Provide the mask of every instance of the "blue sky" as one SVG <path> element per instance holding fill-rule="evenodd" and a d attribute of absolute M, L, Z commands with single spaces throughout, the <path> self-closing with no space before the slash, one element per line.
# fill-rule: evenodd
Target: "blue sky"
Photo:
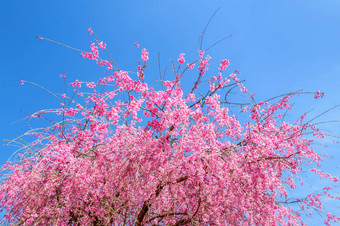
<path fill-rule="evenodd" d="M 87 30 L 90 26 L 104 42 L 119 67 L 124 70 L 135 71 L 140 52 L 132 43 L 138 42 L 151 53 L 146 75 L 149 82 L 159 78 L 157 56 L 160 51 L 162 67 L 170 63 L 169 58 L 177 59 L 179 53 L 186 52 L 186 60 L 194 59 L 197 55 L 197 43 L 199 36 L 210 17 L 217 8 L 221 8 L 207 29 L 204 43 L 205 47 L 230 34 L 234 35 L 207 53 L 212 56 L 211 70 L 216 70 L 222 58 L 231 60 L 230 72 L 236 69 L 241 72 L 240 78 L 246 80 L 246 86 L 250 92 L 255 93 L 258 100 L 265 99 L 284 93 L 298 90 L 311 91 L 321 90 L 327 94 L 323 100 L 314 100 L 312 96 L 304 96 L 294 99 L 296 110 L 288 115 L 293 120 L 301 114 L 311 110 L 312 117 L 333 106 L 340 104 L 340 28 L 340 0 L 314 0 L 304 1 L 300 0 L 256 1 L 246 0 L 242 1 L 212 0 L 207 1 L 163 0 L 128 1 L 118 0 L 92 1 L 88 0 L 76 1 L 47 1 L 32 0 L 28 1 L 0 1 L 1 53 L 0 57 L 1 75 L 0 90 L 0 162 L 1 166 L 15 149 L 3 146 L 3 139 L 12 139 L 20 135 L 28 129 L 24 121 L 15 122 L 38 110 L 55 106 L 59 103 L 50 95 L 38 88 L 27 84 L 20 86 L 20 80 L 28 80 L 42 85 L 57 93 L 62 93 L 64 86 L 58 75 L 64 71 L 70 82 L 76 79 L 84 81 L 93 81 L 103 76 L 103 71 L 91 61 L 82 59 L 79 53 L 45 41 L 34 38 L 35 33 L 83 50 L 89 50 L 89 43 L 92 39 Z M 340 172 L 335 166 L 340 161 L 339 146 L 332 144 L 331 139 L 325 139 L 325 143 L 330 144 L 328 149 L 319 148 L 333 156 L 326 164 L 327 170 L 340 177 Z M 340 109 L 331 112 L 318 120 L 340 120 Z M 340 123 L 329 123 L 321 127 L 340 135 Z M 322 186 L 325 181 L 317 182 L 311 179 L 310 186 L 314 188 Z M 340 215 L 339 204 L 329 208 Z M 172 78 L 169 72 L 166 78 Z"/>

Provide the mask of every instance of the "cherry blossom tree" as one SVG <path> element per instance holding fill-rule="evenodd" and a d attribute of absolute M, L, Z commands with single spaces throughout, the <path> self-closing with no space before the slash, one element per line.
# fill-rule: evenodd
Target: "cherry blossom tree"
<path fill-rule="evenodd" d="M 51 125 L 41 129 L 33 129 L 26 133 L 32 142 L 20 143 L 19 139 L 11 141 L 22 145 L 15 158 L 2 167 L 3 182 L 0 186 L 0 206 L 5 213 L 4 222 L 23 225 L 60 225 L 64 224 L 77 225 L 89 224 L 94 225 L 288 225 L 305 224 L 300 212 L 290 206 L 293 202 L 303 209 L 308 209 L 323 214 L 326 225 L 340 218 L 325 211 L 320 197 L 324 196 L 338 200 L 332 193 L 331 186 L 315 192 L 302 199 L 291 199 L 286 188 L 295 189 L 301 181 L 299 175 L 304 169 L 305 164 L 311 167 L 310 171 L 335 182 L 339 180 L 320 168 L 323 157 L 313 148 L 314 141 L 308 134 L 312 133 L 317 140 L 325 136 L 304 114 L 295 122 L 287 122 L 284 114 L 292 109 L 289 98 L 301 94 L 297 92 L 279 96 L 270 100 L 257 102 L 252 94 L 247 91 L 237 71 L 228 74 L 230 60 L 222 59 L 216 75 L 212 76 L 207 73 L 211 59 L 202 48 L 197 55 L 198 59 L 188 63 L 184 53 L 179 54 L 178 62 L 172 62 L 173 79 L 162 81 L 158 88 L 146 83 L 148 54 L 147 50 L 136 43 L 141 53 L 141 60 L 135 73 L 122 70 L 115 64 L 110 55 L 108 60 L 99 57 L 99 51 L 106 51 L 106 45 L 89 29 L 94 38 L 90 52 L 81 51 L 81 56 L 94 61 L 108 71 L 109 75 L 94 82 L 77 81 L 70 83 L 73 93 L 53 94 L 60 101 L 61 107 L 42 110 L 31 115 L 31 118 L 53 117 Z M 229 98 L 232 90 L 247 96 L 248 103 L 233 103 Z M 182 78 L 187 73 L 197 74 L 190 89 L 183 89 Z M 314 98 L 321 98 L 324 93 L 317 91 Z M 239 111 L 231 110 L 233 106 L 238 106 Z M 21 84 L 34 83 L 21 80 Z M 41 40 L 54 41 L 38 36 Z M 66 74 L 61 74 L 63 80 Z"/>

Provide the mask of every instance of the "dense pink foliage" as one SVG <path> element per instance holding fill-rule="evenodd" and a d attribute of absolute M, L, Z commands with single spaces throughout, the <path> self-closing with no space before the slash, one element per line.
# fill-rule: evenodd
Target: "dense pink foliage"
<path fill-rule="evenodd" d="M 211 58 L 202 50 L 197 61 L 198 73 L 191 90 L 185 91 L 181 85 L 181 79 L 185 70 L 194 68 L 194 62 L 184 66 L 184 53 L 180 54 L 178 61 L 183 70 L 174 70 L 175 80 L 162 81 L 164 89 L 159 90 L 144 82 L 146 68 L 139 66 L 136 74 L 115 69 L 113 63 L 99 58 L 98 46 L 91 42 L 91 52 L 83 52 L 82 56 L 93 60 L 113 73 L 95 82 L 76 81 L 70 84 L 77 94 L 78 98 L 62 94 L 62 107 L 38 112 L 31 117 L 57 113 L 61 121 L 41 131 L 31 132 L 37 138 L 31 145 L 25 144 L 25 152 L 19 155 L 20 161 L 6 164 L 3 169 L 10 172 L 0 187 L 0 205 L 6 211 L 5 220 L 11 223 L 48 225 L 77 224 L 110 225 L 149 225 L 153 224 L 172 225 L 286 225 L 303 224 L 300 214 L 289 207 L 287 188 L 295 188 L 305 160 L 314 162 L 315 167 L 311 171 L 336 182 L 337 178 L 325 173 L 318 167 L 322 159 L 312 148 L 313 140 L 306 138 L 304 133 L 311 130 L 317 138 L 324 135 L 310 123 L 304 123 L 305 114 L 295 123 L 285 122 L 282 111 L 290 110 L 289 99 L 293 94 L 279 99 L 276 103 L 260 102 L 256 103 L 238 77 L 239 72 L 223 75 L 229 64 L 229 60 L 222 60 L 216 76 L 208 77 L 207 72 Z M 219 96 L 236 87 L 254 103 L 243 108 L 241 113 L 249 119 L 243 122 L 232 114 L 225 100 Z M 309 207 L 322 210 L 321 196 L 326 194 L 332 188 L 328 187 L 317 193 L 312 193 L 305 199 L 295 200 L 302 208 Z M 195 89 L 204 84 L 203 75 L 208 82 L 207 95 L 199 96 Z M 337 216 L 327 213 L 325 223 L 338 220 Z M 148 52 L 143 47 L 141 58 L 144 63 L 149 59 Z M 104 92 L 98 92 L 95 88 L 104 86 Z M 106 48 L 105 44 L 99 42 L 99 48 Z M 322 93 L 318 92 L 316 97 L 322 97 Z"/>

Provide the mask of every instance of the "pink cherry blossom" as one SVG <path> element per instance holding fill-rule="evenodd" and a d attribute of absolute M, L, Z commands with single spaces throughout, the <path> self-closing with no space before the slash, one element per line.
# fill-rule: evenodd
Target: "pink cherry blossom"
<path fill-rule="evenodd" d="M 222 60 L 222 61 L 220 65 L 219 70 L 226 70 L 226 68 L 230 65 L 229 60 L 226 59 Z"/>
<path fill-rule="evenodd" d="M 325 96 L 324 92 L 320 92 L 319 90 L 317 91 L 316 92 L 314 98 L 316 99 L 323 98 Z"/>
<path fill-rule="evenodd" d="M 31 113 L 30 120 L 47 118 L 51 114 L 51 125 L 27 132 L 27 139 L 17 139 L 15 145 L 22 145 L 14 158 L 2 167 L 0 190 L 0 209 L 4 211 L 4 223 L 22 225 L 206 225 L 305 225 L 301 212 L 314 211 L 324 217 L 326 225 L 340 221 L 339 217 L 325 210 L 323 197 L 338 203 L 339 197 L 335 195 L 331 186 L 298 198 L 292 196 L 290 191 L 305 183 L 298 175 L 307 173 L 306 169 L 331 183 L 337 182 L 338 178 L 323 170 L 322 162 L 326 155 L 319 155 L 313 145 L 327 136 L 308 119 L 306 113 L 293 122 L 285 118 L 286 113 L 292 110 L 291 98 L 298 95 L 291 94 L 268 101 L 255 101 L 254 94 L 249 94 L 238 71 L 225 77 L 222 73 L 229 65 L 229 60 L 222 60 L 218 70 L 207 73 L 212 59 L 201 50 L 197 57 L 198 70 L 196 76 L 183 79 L 184 72 L 193 74 L 194 63 L 181 70 L 180 65 L 184 63 L 184 54 L 180 54 L 178 61 L 174 63 L 174 74 L 158 85 L 146 83 L 144 78 L 148 72 L 139 62 L 134 72 L 114 69 L 112 61 L 99 58 L 98 47 L 91 42 L 91 52 L 83 52 L 82 57 L 92 60 L 106 71 L 105 76 L 89 82 L 77 80 L 69 84 L 75 93 L 69 93 L 67 89 L 57 107 Z M 249 103 L 237 109 L 228 95 L 231 91 L 247 97 Z M 144 63 L 148 60 L 148 52 L 143 48 L 141 56 Z M 192 91 L 183 86 L 184 82 L 188 83 L 191 78 Z M 315 96 L 322 97 L 323 93 L 316 91 Z M 98 93 L 94 88 L 102 87 Z"/>
<path fill-rule="evenodd" d="M 102 42 L 99 42 L 98 44 L 99 48 L 104 49 L 106 48 L 106 44 Z"/>
<path fill-rule="evenodd" d="M 93 32 L 92 28 L 90 28 L 88 30 L 90 33 L 91 36 L 93 33 Z"/>
<path fill-rule="evenodd" d="M 143 51 L 142 52 L 141 57 L 144 62 L 145 62 L 150 58 L 148 56 L 149 54 L 145 48 L 141 50 Z"/>
<path fill-rule="evenodd" d="M 186 54 L 182 53 L 179 55 L 178 61 L 181 65 L 182 64 L 185 62 L 184 55 Z"/>
<path fill-rule="evenodd" d="M 76 80 L 75 82 L 69 84 L 71 85 L 71 86 L 80 88 L 81 86 L 81 81 Z"/>
<path fill-rule="evenodd" d="M 96 83 L 92 82 L 85 85 L 89 88 L 94 88 L 96 85 Z"/>
<path fill-rule="evenodd" d="M 190 69 L 190 70 L 194 68 L 195 66 L 195 64 L 193 63 L 191 64 L 187 64 L 188 69 Z"/>
<path fill-rule="evenodd" d="M 135 41 L 134 45 L 138 48 L 140 48 L 140 46 L 137 41 L 136 43 Z"/>

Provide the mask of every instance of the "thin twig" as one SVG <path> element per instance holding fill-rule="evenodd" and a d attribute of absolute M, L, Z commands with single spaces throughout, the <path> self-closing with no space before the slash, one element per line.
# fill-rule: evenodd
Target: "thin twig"
<path fill-rule="evenodd" d="M 203 33 L 202 31 L 200 46 L 200 50 L 202 50 L 203 41 L 206 30 L 208 27 L 210 23 L 214 17 L 217 12 L 219 11 L 220 7 L 219 8 L 218 7 L 210 18 L 204 29 Z"/>

